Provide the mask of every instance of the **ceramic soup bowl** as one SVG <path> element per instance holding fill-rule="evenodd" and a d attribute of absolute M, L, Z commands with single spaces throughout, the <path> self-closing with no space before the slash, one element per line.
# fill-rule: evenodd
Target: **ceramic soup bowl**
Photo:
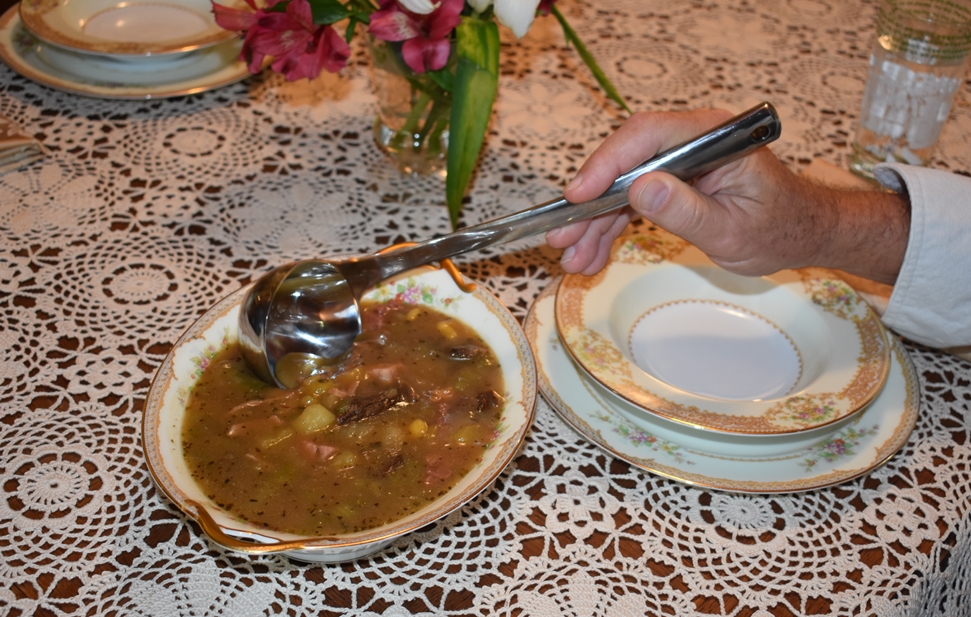
<path fill-rule="evenodd" d="M 480 288 L 463 292 L 448 271 L 422 267 L 386 281 L 367 294 L 365 300 L 387 301 L 396 298 L 411 304 L 425 304 L 472 327 L 494 351 L 501 365 L 505 390 L 500 422 L 492 442 L 472 470 L 444 495 L 403 518 L 376 528 L 345 535 L 314 538 L 301 537 L 258 527 L 215 505 L 194 481 L 183 455 L 182 428 L 188 397 L 202 370 L 217 351 L 237 341 L 237 314 L 246 289 L 239 290 L 213 307 L 183 334 L 160 367 L 149 392 L 143 420 L 143 443 L 149 468 L 158 486 L 181 510 L 196 520 L 214 542 L 235 551 L 251 554 L 282 553 L 299 560 L 313 562 L 339 562 L 358 558 L 382 549 L 403 536 L 453 512 L 488 488 L 517 454 L 533 418 L 537 392 L 536 372 L 530 346 L 516 319 L 497 298 Z"/>

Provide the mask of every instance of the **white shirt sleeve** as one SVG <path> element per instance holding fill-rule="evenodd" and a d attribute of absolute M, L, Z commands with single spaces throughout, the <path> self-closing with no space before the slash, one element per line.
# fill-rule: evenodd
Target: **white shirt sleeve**
<path fill-rule="evenodd" d="M 902 266 L 882 319 L 889 328 L 916 342 L 939 348 L 971 345 L 971 178 L 944 171 L 893 163 L 876 166 L 875 175 L 884 186 L 898 192 L 905 190 L 909 193 L 911 208 L 911 221 L 908 245 Z"/>

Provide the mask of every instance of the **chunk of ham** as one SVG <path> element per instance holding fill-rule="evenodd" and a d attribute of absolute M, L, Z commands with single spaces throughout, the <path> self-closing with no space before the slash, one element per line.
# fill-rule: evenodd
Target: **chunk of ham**
<path fill-rule="evenodd" d="M 362 329 L 366 332 L 374 332 L 379 331 L 383 328 L 387 316 L 392 310 L 401 306 L 402 302 L 395 300 L 386 303 L 369 307 L 369 310 L 365 311 L 362 316 Z"/>
<path fill-rule="evenodd" d="M 430 486 L 440 484 L 449 479 L 456 464 L 456 458 L 459 453 L 457 450 L 453 452 L 446 449 L 442 451 L 431 453 L 425 458 L 425 473 L 423 479 L 425 485 Z"/>
<path fill-rule="evenodd" d="M 298 443 L 298 447 L 303 454 L 307 456 L 310 461 L 317 463 L 325 462 L 333 457 L 339 450 L 338 448 L 324 444 L 318 444 L 311 440 L 307 439 L 301 439 Z"/>
<path fill-rule="evenodd" d="M 360 380 L 356 380 L 345 386 L 331 388 L 328 393 L 339 398 L 347 398 L 355 395 L 360 384 Z"/>
<path fill-rule="evenodd" d="M 404 367 L 400 362 L 393 364 L 382 364 L 369 366 L 366 372 L 367 378 L 381 385 L 387 386 L 396 382 L 401 374 Z"/>

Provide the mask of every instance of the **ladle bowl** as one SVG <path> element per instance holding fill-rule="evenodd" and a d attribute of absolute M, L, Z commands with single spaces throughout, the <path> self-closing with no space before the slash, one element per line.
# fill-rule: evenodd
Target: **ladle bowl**
<path fill-rule="evenodd" d="M 576 221 L 588 219 L 628 204 L 627 192 L 634 180 L 648 171 L 662 170 L 685 180 L 696 177 L 739 158 L 777 139 L 781 133 L 781 123 L 772 104 L 762 103 L 686 143 L 666 151 L 620 176 L 600 197 L 587 202 L 573 203 L 561 198 L 439 237 L 391 251 L 340 260 L 310 259 L 277 267 L 258 279 L 244 298 L 238 321 L 240 343 L 246 360 L 261 378 L 284 387 L 296 386 L 297 366 L 308 361 L 332 362 L 349 350 L 362 329 L 359 300 L 369 288 L 397 273 L 467 252 L 527 237 Z"/>

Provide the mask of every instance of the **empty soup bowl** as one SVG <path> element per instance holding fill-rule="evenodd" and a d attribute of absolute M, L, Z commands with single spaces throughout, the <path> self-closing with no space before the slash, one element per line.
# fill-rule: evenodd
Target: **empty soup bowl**
<path fill-rule="evenodd" d="M 590 377 L 618 397 L 644 411 L 699 430 L 769 437 L 817 430 L 840 422 L 862 410 L 882 390 L 890 368 L 890 348 L 884 326 L 865 301 L 833 272 L 820 269 L 788 270 L 764 277 L 744 277 L 716 267 L 699 249 L 660 229 L 649 229 L 621 237 L 615 242 L 608 265 L 595 276 L 566 275 L 556 293 L 555 315 L 558 332 L 572 358 Z"/>

